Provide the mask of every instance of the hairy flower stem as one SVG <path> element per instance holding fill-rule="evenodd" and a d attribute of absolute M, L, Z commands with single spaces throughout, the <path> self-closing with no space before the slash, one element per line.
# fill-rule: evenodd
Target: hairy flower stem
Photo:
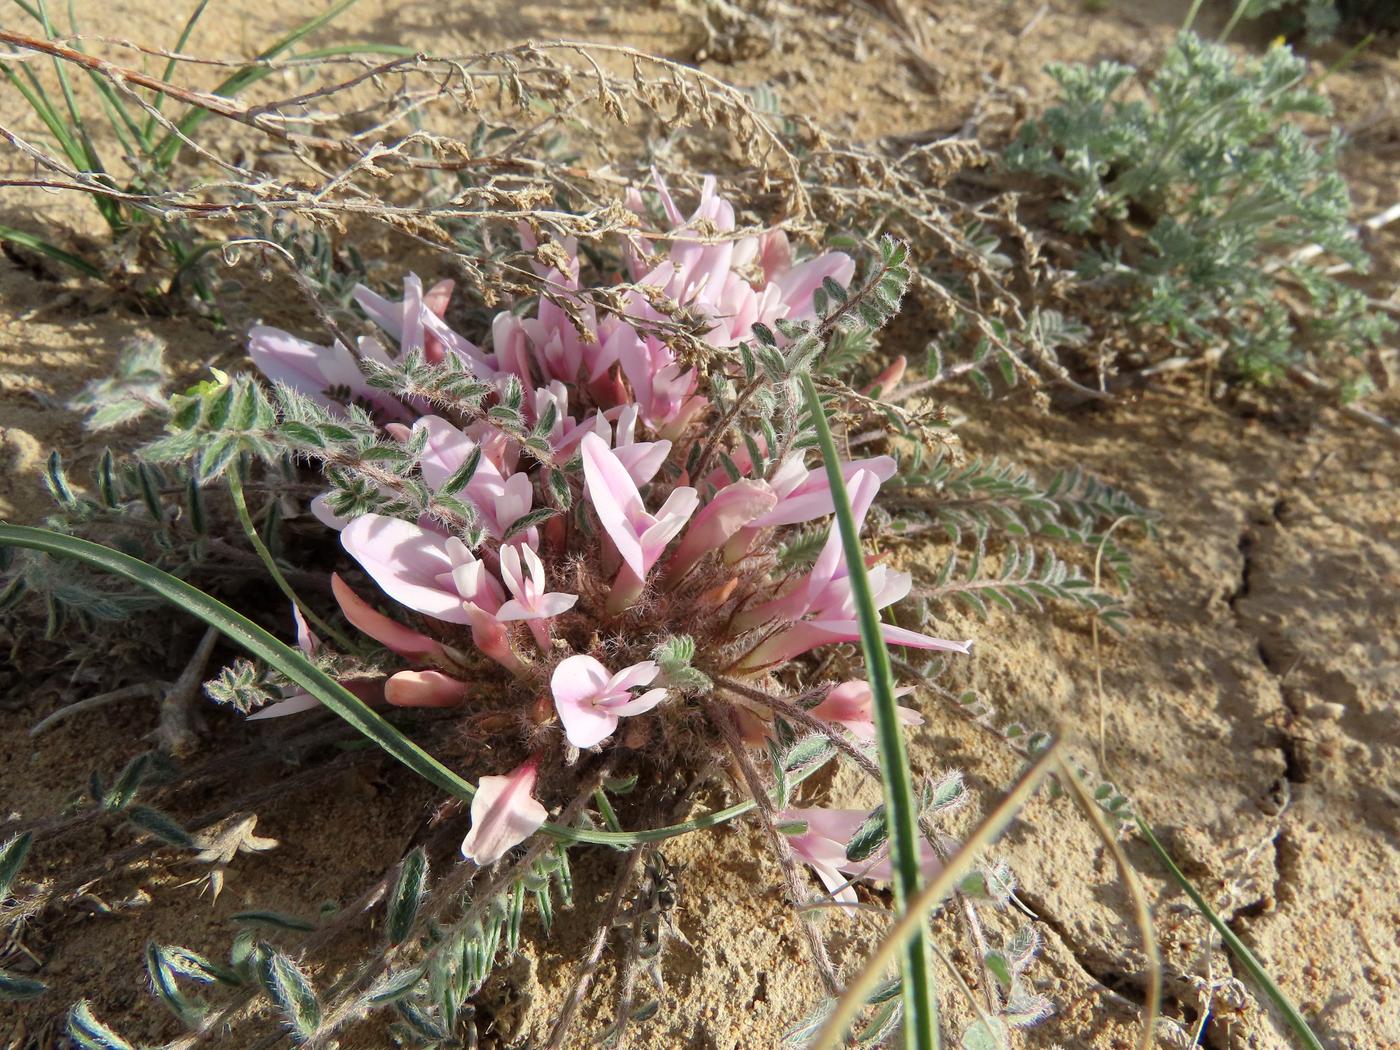
<path fill-rule="evenodd" d="M 344 652 L 355 653 L 358 647 L 342 633 L 318 616 L 313 609 L 299 598 L 277 564 L 270 550 L 258 532 L 249 512 L 243 488 L 240 464 L 233 463 L 227 473 L 227 482 L 238 519 L 249 540 L 277 586 L 314 628 L 334 641 Z"/>
<path fill-rule="evenodd" d="M 727 708 L 712 701 L 706 703 L 706 713 L 713 725 L 719 730 L 748 789 L 757 804 L 757 811 L 767 833 L 782 874 L 785 888 L 790 899 L 799 908 L 814 898 L 804 888 L 798 864 L 784 836 L 778 829 L 777 813 L 759 773 L 748 756 Z M 829 994 L 836 995 L 839 991 L 839 980 L 816 921 L 807 911 L 798 911 L 815 966 Z"/>
<path fill-rule="evenodd" d="M 643 913 L 638 909 L 630 924 L 626 952 L 620 968 L 621 975 L 620 988 L 615 1015 L 612 1050 L 625 1050 L 628 1036 L 628 1027 L 632 1017 L 632 1005 L 642 947 L 642 931 Z M 659 847 L 649 843 L 642 852 L 643 861 L 647 863 Z"/>

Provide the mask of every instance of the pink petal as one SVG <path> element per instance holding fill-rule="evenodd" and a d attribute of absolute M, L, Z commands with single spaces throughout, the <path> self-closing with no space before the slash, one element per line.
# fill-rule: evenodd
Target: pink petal
<path fill-rule="evenodd" d="M 642 545 L 632 523 L 637 517 L 645 515 L 645 509 L 635 485 L 606 442 L 596 434 L 590 433 L 583 438 L 580 446 L 587 494 L 602 525 L 625 562 L 640 576 L 645 576 L 647 569 L 643 561 Z"/>
<path fill-rule="evenodd" d="M 639 538 L 642 555 L 642 570 L 639 575 L 644 576 L 659 558 L 671 540 L 682 531 L 699 504 L 699 493 L 691 487 L 679 487 L 672 490 L 662 507 L 658 512 L 654 523 L 645 529 Z"/>
<path fill-rule="evenodd" d="M 868 683 L 858 680 L 852 680 L 840 684 L 832 688 L 819 704 L 808 711 L 815 717 L 829 721 L 870 721 L 872 706 L 872 692 Z"/>
<path fill-rule="evenodd" d="M 247 721 L 264 720 L 282 717 L 300 713 L 321 707 L 321 702 L 309 693 L 301 692 L 290 697 L 267 705 L 247 717 Z"/>
<path fill-rule="evenodd" d="M 579 748 L 591 747 L 610 736 L 618 724 L 618 715 L 606 709 L 598 707 L 596 703 L 609 683 L 610 677 L 602 664 L 591 656 L 577 655 L 565 659 L 556 668 L 551 678 L 551 690 L 557 712 L 564 727 L 566 736 L 570 743 Z"/>
<path fill-rule="evenodd" d="M 319 700 L 305 692 L 297 692 L 289 697 L 265 706 L 253 714 L 248 716 L 247 721 L 264 720 L 293 715 L 322 707 Z M 382 680 L 354 680 L 340 683 L 348 690 L 367 703 L 375 703 L 382 695 Z"/>
<path fill-rule="evenodd" d="M 351 519 L 341 517 L 329 509 L 328 494 L 321 494 L 311 500 L 309 507 L 314 517 L 329 528 L 338 532 L 344 529 Z"/>
<path fill-rule="evenodd" d="M 635 484 L 639 486 L 646 484 L 653 479 L 669 454 L 672 445 L 671 441 L 664 440 L 653 442 L 642 442 L 624 445 L 613 450 L 615 455 Z"/>
<path fill-rule="evenodd" d="M 537 610 L 541 616 L 548 617 L 558 616 L 574 607 L 578 600 L 578 595 L 559 592 L 551 592 L 542 596 L 536 606 Z"/>
<path fill-rule="evenodd" d="M 619 717 L 616 713 L 606 708 L 597 707 L 590 702 L 560 702 L 556 700 L 556 709 L 564 728 L 566 737 L 573 746 L 580 748 L 589 748 L 608 738 L 617 728 Z"/>
<path fill-rule="evenodd" d="M 444 418 L 434 415 L 420 417 L 413 425 L 413 431 L 427 430 L 427 442 L 420 460 L 420 467 L 425 481 L 434 490 L 439 489 L 470 455 L 476 445 L 459 428 Z M 490 469 L 483 457 L 481 466 Z"/>
<path fill-rule="evenodd" d="M 819 600 L 821 593 L 844 566 L 844 547 L 838 524 L 833 521 L 827 542 L 809 574 L 809 594 L 813 601 Z M 873 472 L 863 469 L 855 472 L 848 487 L 848 494 L 857 534 L 863 526 L 863 522 L 878 492 L 879 479 Z M 848 574 L 844 571 L 840 571 L 841 577 Z"/>
<path fill-rule="evenodd" d="M 953 652 L 966 655 L 971 652 L 973 640 L 955 641 L 929 637 L 894 625 L 884 624 L 880 630 L 887 644 L 898 645 L 912 648 Z"/>
<path fill-rule="evenodd" d="M 775 278 L 774 282 L 782 292 L 783 299 L 789 308 L 788 317 L 795 321 L 807 320 L 814 316 L 813 299 L 815 291 L 826 277 L 830 277 L 843 287 L 849 284 L 854 275 L 854 261 L 842 252 L 831 252 L 800 264 Z"/>
<path fill-rule="evenodd" d="M 765 280 L 771 282 L 780 274 L 791 268 L 791 250 L 785 232 L 781 230 L 771 230 L 759 236 L 758 253 L 759 261 L 764 273 Z"/>
<path fill-rule="evenodd" d="M 578 703 L 599 696 L 610 682 L 610 675 L 604 666 L 596 659 L 587 655 L 575 655 L 567 658 L 557 665 L 551 677 L 551 690 L 556 703 L 563 702 Z"/>
<path fill-rule="evenodd" d="M 492 864 L 543 826 L 548 817 L 547 809 L 531 796 L 537 775 L 537 760 L 532 758 L 506 776 L 488 776 L 481 779 L 471 805 L 472 825 L 461 846 L 462 856 L 482 867 Z"/>
<path fill-rule="evenodd" d="M 620 716 L 631 716 L 641 714 L 651 710 L 665 700 L 669 690 L 662 688 L 650 690 L 632 699 L 620 704 L 609 706 L 609 710 L 614 714 Z"/>
<path fill-rule="evenodd" d="M 320 640 L 309 627 L 299 607 L 293 602 L 292 611 L 296 632 L 297 647 L 307 656 L 314 656 L 320 647 Z"/>
<path fill-rule="evenodd" d="M 840 861 L 845 862 L 845 846 L 871 813 L 869 809 L 840 809 L 820 807 L 792 808 L 783 811 L 778 815 L 781 821 L 804 821 L 808 827 L 807 834 L 819 836 L 840 845 Z"/>
<path fill-rule="evenodd" d="M 515 653 L 510 644 L 508 632 L 497 618 L 473 602 L 465 602 L 463 608 L 471 626 L 473 642 L 481 652 L 517 675 L 527 673 L 528 667 Z"/>
<path fill-rule="evenodd" d="M 754 527 L 773 527 L 810 521 L 834 512 L 834 502 L 824 466 L 810 470 L 802 481 L 789 491 L 772 511 L 752 523 Z M 896 462 L 891 456 L 881 456 L 841 464 L 843 479 L 850 485 L 856 474 L 862 470 L 869 471 L 881 482 L 888 480 L 896 471 Z"/>
<path fill-rule="evenodd" d="M 389 678 L 384 689 L 385 698 L 390 704 L 403 707 L 450 707 L 460 705 L 467 697 L 469 688 L 466 684 L 434 670 L 417 671 L 407 670 L 396 673 Z"/>
<path fill-rule="evenodd" d="M 499 553 L 501 574 L 502 581 L 511 593 L 519 597 L 524 593 L 525 583 L 522 571 L 519 549 L 512 545 L 501 548 Z"/>
<path fill-rule="evenodd" d="M 438 318 L 444 318 L 455 286 L 454 280 L 444 279 L 433 285 L 423 296 L 423 306 Z M 445 351 L 442 341 L 433 335 L 426 335 L 424 344 L 425 358 L 428 363 L 437 363 L 444 359 Z"/>
<path fill-rule="evenodd" d="M 610 678 L 604 688 L 607 693 L 624 692 L 632 688 L 649 685 L 660 672 L 660 665 L 654 661 L 648 660 L 627 667 Z"/>
<path fill-rule="evenodd" d="M 331 580 L 333 592 L 345 618 L 360 631 L 398 654 L 406 657 L 439 660 L 444 658 L 443 648 L 440 644 L 427 636 L 412 630 L 381 614 L 358 596 L 338 574 L 333 574 Z"/>
<path fill-rule="evenodd" d="M 409 608 L 429 616 L 455 623 L 469 623 L 461 598 L 454 587 L 450 592 L 437 582 L 439 576 L 450 575 L 453 565 L 446 551 L 446 537 L 402 520 L 371 514 L 355 519 L 341 533 L 342 545 L 389 596 Z"/>
<path fill-rule="evenodd" d="M 776 494 L 763 481 L 741 480 L 721 489 L 714 499 L 695 517 L 675 554 L 670 571 L 675 574 L 684 573 L 707 552 L 721 547 L 742 527 L 773 509 L 778 500 Z"/>
<path fill-rule="evenodd" d="M 839 872 L 822 865 L 811 863 L 811 867 L 835 901 L 853 905 L 858 903 L 858 898 L 850 879 Z"/>

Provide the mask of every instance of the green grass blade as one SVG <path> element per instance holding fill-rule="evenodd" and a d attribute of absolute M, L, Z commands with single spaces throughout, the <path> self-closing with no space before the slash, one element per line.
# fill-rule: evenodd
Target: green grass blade
<path fill-rule="evenodd" d="M 69 78 L 64 60 L 56 56 L 52 60 L 68 115 L 68 123 L 64 123 L 55 106 L 47 105 L 53 120 L 45 122 L 60 141 L 66 154 L 77 169 L 105 179 L 109 184 L 114 185 L 90 137 Z M 23 0 L 15 0 L 16 4 L 39 23 L 47 39 L 55 41 L 56 37 L 47 9 L 46 0 L 38 0 L 37 5 L 31 5 Z M 112 200 L 94 195 L 93 204 L 113 231 L 119 231 L 124 225 L 120 206 Z M 39 82 L 30 74 L 38 93 L 47 102 L 47 96 Z M 72 28 L 76 32 L 76 23 Z"/>
<path fill-rule="evenodd" d="M 0 225 L 0 240 L 7 240 L 39 252 L 64 264 L 88 276 L 100 279 L 104 276 L 99 268 L 86 260 L 62 249 L 39 237 L 11 227 Z"/>
<path fill-rule="evenodd" d="M 872 694 L 879 763 L 889 824 L 896 906 L 903 915 L 921 892 L 920 837 L 916 795 L 894 694 L 894 678 L 853 515 L 841 470 L 839 457 L 817 389 L 809 374 L 800 376 L 809 412 L 817 432 L 840 531 Z M 906 944 L 902 957 L 905 1046 L 913 1050 L 935 1050 L 941 1045 L 936 994 L 926 923 L 921 918 Z"/>
<path fill-rule="evenodd" d="M 246 535 L 274 582 L 291 603 L 298 608 L 311 626 L 332 640 L 344 651 L 354 653 L 355 645 L 339 631 L 316 614 L 314 610 L 297 596 L 296 592 L 279 568 L 271 552 L 259 533 L 249 511 L 242 484 L 240 465 L 236 461 L 227 472 L 226 479 L 239 521 Z"/>
<path fill-rule="evenodd" d="M 87 70 L 90 78 L 100 94 L 109 122 L 127 155 L 135 158 L 138 154 L 137 144 L 140 140 L 140 129 L 119 92 L 102 76 L 94 70 Z M 73 0 L 68 0 L 69 21 L 72 31 L 76 34 L 78 30 L 77 21 Z"/>
<path fill-rule="evenodd" d="M 1324 1050 L 1323 1045 L 1301 1014 L 1270 976 L 1257 958 L 1210 906 L 1199 892 L 1180 870 L 1142 817 L 1137 816 L 1138 829 L 1156 855 L 1161 865 L 1217 931 L 1232 955 L 1239 960 L 1254 981 L 1280 1012 L 1302 1045 L 1309 1050 Z"/>
<path fill-rule="evenodd" d="M 52 61 L 72 127 L 83 149 L 88 170 L 94 173 L 101 173 L 105 170 L 89 136 L 68 75 L 66 64 L 63 60 L 55 56 Z M 57 39 L 49 16 L 45 0 L 38 0 L 37 10 L 25 7 L 38 18 L 48 40 Z"/>
<path fill-rule="evenodd" d="M 98 93 L 109 123 L 122 148 L 129 157 L 138 158 L 141 153 L 139 138 L 140 131 L 121 97 L 102 75 L 92 70 L 88 70 L 89 77 Z"/>
<path fill-rule="evenodd" d="M 856 977 L 851 981 L 822 1027 L 808 1045 L 808 1050 L 838 1050 L 846 1045 L 845 1034 L 900 952 L 904 951 L 908 942 L 925 928 L 927 915 L 948 897 L 971 870 L 975 861 L 1013 818 L 1060 759 L 1061 747 L 1056 741 L 1018 779 L 1007 794 L 965 841 L 936 877 L 913 899 Z"/>
<path fill-rule="evenodd" d="M 455 797 L 470 799 L 476 789 L 422 750 L 379 715 L 305 657 L 229 607 L 191 585 L 144 562 L 101 545 L 45 529 L 0 523 L 0 546 L 16 546 L 74 559 L 137 583 L 221 631 L 226 637 L 274 668 L 322 702 L 400 762 Z M 756 808 L 756 802 L 750 800 L 673 825 L 633 832 L 615 832 L 546 824 L 542 831 L 561 842 L 627 847 L 666 839 L 726 824 Z M 789 779 L 795 785 L 815 773 L 825 763 L 815 763 Z"/>
<path fill-rule="evenodd" d="M 4 524 L 0 526 L 0 545 L 20 546 L 70 558 L 123 577 L 155 593 L 223 633 L 229 639 L 300 686 L 399 761 L 456 798 L 471 799 L 475 788 L 412 742 L 365 703 L 314 664 L 310 660 L 228 606 L 191 585 L 140 560 L 98 544 L 44 529 Z"/>
<path fill-rule="evenodd" d="M 332 21 L 358 0 L 340 0 L 319 15 L 303 23 L 293 31 L 279 39 L 256 56 L 256 61 L 263 62 L 276 57 L 294 46 L 307 36 Z M 215 87 L 211 93 L 222 96 L 232 96 L 245 87 L 267 76 L 271 71 L 259 66 L 250 65 L 235 72 Z M 156 166 L 163 168 L 172 163 L 181 145 L 181 138 L 173 133 L 169 132 L 155 150 Z M 176 124 L 181 134 L 187 137 L 210 114 L 207 110 L 193 108 Z"/>
<path fill-rule="evenodd" d="M 173 48 L 175 54 L 182 53 L 193 31 L 211 0 L 200 0 L 187 20 Z M 150 151 L 158 124 L 155 113 L 149 114 L 140 134 L 140 140 L 145 150 Z M 168 61 L 161 75 L 162 80 L 169 82 L 176 72 L 179 60 L 172 56 Z M 166 97 L 163 92 L 157 92 L 152 102 L 153 109 L 159 113 Z"/>
<path fill-rule="evenodd" d="M 173 162 L 185 138 L 189 138 L 197 127 L 212 114 L 207 110 L 194 107 L 175 124 L 179 134 L 170 131 L 153 153 L 158 168 L 166 169 Z M 399 45 L 367 43 L 355 43 L 307 50 L 298 54 L 297 58 L 310 59 L 378 54 L 397 57 L 408 57 L 418 53 L 415 49 Z M 279 71 L 269 67 L 247 67 L 215 88 L 213 94 L 227 97 Z"/>
<path fill-rule="evenodd" d="M 77 143 L 72 137 L 68 128 L 49 101 L 42 85 L 27 67 L 24 72 L 30 83 L 28 84 L 6 64 L 0 63 L 0 70 L 21 95 L 55 138 L 63 152 L 75 169 L 82 170 L 85 165 L 85 155 Z"/>

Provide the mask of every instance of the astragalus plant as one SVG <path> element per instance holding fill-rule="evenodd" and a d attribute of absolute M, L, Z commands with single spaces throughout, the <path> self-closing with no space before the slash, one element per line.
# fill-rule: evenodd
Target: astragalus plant
<path fill-rule="evenodd" d="M 1121 591 L 1128 563 L 1107 533 L 1137 506 L 1072 470 L 1043 485 L 1020 469 L 961 457 L 944 412 L 875 341 L 913 279 L 989 340 L 1002 338 L 981 305 L 942 286 L 950 261 L 916 268 L 900 241 L 850 239 L 808 259 L 761 215 L 817 236 L 899 220 L 982 274 L 981 258 L 963 251 L 952 199 L 928 196 L 948 163 L 937 150 L 901 166 L 811 136 L 789 140 L 737 90 L 705 74 L 622 49 L 632 76 L 605 73 L 592 46 L 558 41 L 459 59 L 404 58 L 371 70 L 384 91 L 374 120 L 347 97 L 371 74 L 363 62 L 332 66 L 323 126 L 299 123 L 304 99 L 231 101 L 220 114 L 300 147 L 265 151 L 288 167 L 143 196 L 141 204 L 215 224 L 277 297 L 331 309 L 318 331 L 253 327 L 246 347 L 262 377 L 230 370 L 173 393 L 157 347 L 133 346 L 113 379 L 91 385 L 81 404 L 94 426 L 159 422 L 163 433 L 130 456 L 101 456 L 90 491 L 70 481 L 57 454 L 47 476 L 61 509 L 48 531 L 0 525 L 0 610 L 40 595 L 55 630 L 99 649 L 144 598 L 46 555 L 72 556 L 177 604 L 212 628 L 194 654 L 195 682 L 218 631 L 245 650 L 205 687 L 231 716 L 255 718 L 252 743 L 180 769 L 164 753 L 139 756 L 114 779 L 102 770 L 74 814 L 26 821 L 5 855 L 13 860 L 84 823 L 138 836 L 102 864 L 118 872 L 160 850 L 183 851 L 216 891 L 235 856 L 267 848 L 251 813 L 382 751 L 424 778 L 443 799 L 397 866 L 318 919 L 252 910 L 226 953 L 152 942 L 144 959 L 154 992 L 188 1030 L 179 1047 L 230 1038 L 251 1046 L 274 1023 L 298 1040 L 324 1045 L 376 1013 L 405 1045 L 446 1046 L 473 1040 L 493 969 L 520 945 L 527 914 L 546 932 L 573 899 L 572 860 L 584 846 L 620 850 L 591 946 L 547 1043 L 561 1046 L 608 948 L 618 953 L 614 1038 L 659 1010 L 669 929 L 666 840 L 754 817 L 773 851 L 826 995 L 791 1007 L 793 1045 L 807 1045 L 850 975 L 858 943 L 833 962 L 825 934 L 853 908 L 888 911 L 870 882 L 892 881 L 898 910 L 936 866 L 956 875 L 954 920 L 980 989 L 974 1007 L 945 1022 L 992 1039 L 1047 1012 L 1025 974 L 1039 941 L 1029 927 L 978 915 L 1012 900 L 1014 878 L 995 857 L 960 851 L 943 818 L 971 795 L 955 770 L 905 784 L 903 812 L 799 790 L 812 773 L 840 762 L 880 787 L 901 733 L 937 695 L 1043 764 L 1050 738 L 932 680 L 969 650 L 933 617 L 957 602 L 978 613 L 1061 601 L 1110 626 L 1124 608 L 1061 557 L 1095 555 Z M 656 159 L 670 181 L 614 154 L 685 120 L 729 133 L 742 170 L 726 175 L 741 215 L 674 145 Z M 857 1043 L 880 1044 L 901 1023 L 903 995 L 949 1001 L 926 968 L 920 979 L 862 992 Z M 355 224 L 375 222 L 423 273 L 344 296 L 354 272 L 384 273 L 394 258 L 346 268 L 341 252 L 377 243 Z M 55 910 L 85 886 L 82 867 L 42 883 L 19 876 L 7 916 Z M 81 1046 L 125 1047 L 122 1020 L 80 1003 L 69 1026 Z M 868 635 L 895 647 L 894 675 L 864 667 Z M 936 535 L 937 562 L 922 564 L 902 536 Z M 338 973 L 327 956 L 358 936 L 357 964 Z M 327 246 L 308 259 L 278 227 Z M 425 130 L 459 122 L 474 113 L 462 140 Z M 218 807 L 191 815 L 190 795 L 218 798 Z"/>
<path fill-rule="evenodd" d="M 798 801 L 798 784 L 837 757 L 878 781 L 876 695 L 846 644 L 862 637 L 851 567 L 833 512 L 848 505 L 853 524 L 891 520 L 877 499 L 910 448 L 942 440 L 926 423 L 850 386 L 851 340 L 864 344 L 895 313 L 910 276 L 904 246 L 890 239 L 875 246 L 864 272 L 842 251 L 800 259 L 782 231 L 738 232 L 733 209 L 708 179 L 688 217 L 656 176 L 648 191 L 628 193 L 629 222 L 609 262 L 583 262 L 572 240 L 518 231 L 536 261 L 540 294 L 518 299 L 472 332 L 454 325 L 453 283 L 405 276 L 400 300 L 360 287 L 354 297 L 374 332 L 324 346 L 272 327 L 254 327 L 247 347 L 261 376 L 219 374 L 184 393 L 143 399 L 165 419 L 165 434 L 140 450 L 141 462 L 188 477 L 194 489 L 225 482 L 252 539 L 244 489 L 275 493 L 301 462 L 325 485 L 310 509 L 357 569 L 330 579 L 343 624 L 299 594 L 260 539 L 255 544 L 289 598 L 299 654 L 264 665 L 239 659 L 207 686 L 210 697 L 256 719 L 311 717 L 325 704 L 456 797 L 431 836 L 361 902 L 315 930 L 259 912 L 224 964 L 173 945 L 152 945 L 147 960 L 155 989 L 198 1039 L 210 1038 L 265 994 L 296 1039 L 321 1041 L 375 1010 L 393 1010 L 399 1039 L 435 1047 L 473 1030 L 472 1005 L 500 954 L 517 946 L 528 899 L 546 926 L 572 893 L 568 847 L 594 843 L 628 854 L 586 969 L 595 965 L 624 902 L 640 900 L 664 880 L 658 842 L 756 813 L 777 853 L 790 900 L 814 902 L 804 863 L 840 905 L 857 906 L 857 884 L 893 877 L 885 809 L 824 808 Z M 1015 963 L 978 1009 L 999 1025 L 1034 1023 L 1048 1009 L 1019 976 L 1036 944 L 1028 930 L 994 945 L 976 920 L 977 902 L 1005 905 L 1015 885 L 1006 867 L 991 860 L 958 891 L 977 952 Z M 887 645 L 959 658 L 972 643 L 935 637 L 926 602 L 905 608 L 914 580 L 867 541 L 864 571 Z M 313 950 L 382 898 L 384 939 L 366 962 L 327 987 L 315 987 Z M 932 821 L 968 797 L 958 774 L 924 781 L 917 816 L 924 830 L 917 864 L 933 872 L 958 845 Z M 431 759 L 376 711 L 438 708 Z M 727 768 L 742 801 L 686 820 L 701 786 Z M 828 414 L 844 442 L 859 425 L 872 452 L 827 463 L 817 439 Z M 899 1021 L 899 999 L 885 986 L 872 1001 L 864 1042 L 880 1042 Z M 831 996 L 842 986 L 819 925 L 806 914 L 807 946 Z M 624 967 L 657 969 L 664 928 L 642 925 Z M 71 1019 L 75 1037 L 99 1046 L 123 1045 L 84 1005 Z M 625 976 L 615 1031 L 655 1011 Z M 221 986 L 229 997 L 216 1004 L 190 994 L 195 984 Z M 901 663 L 911 688 L 929 668 Z M 905 725 L 923 721 L 914 707 L 897 710 Z M 560 1041 L 573 1015 L 573 1003 L 555 1026 Z M 215 623 L 204 597 L 190 608 Z"/>

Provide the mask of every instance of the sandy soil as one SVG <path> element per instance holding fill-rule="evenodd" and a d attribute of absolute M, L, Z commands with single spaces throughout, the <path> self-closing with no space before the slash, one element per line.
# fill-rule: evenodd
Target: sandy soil
<path fill-rule="evenodd" d="M 1400 681 L 1400 455 L 1332 413 L 1211 402 L 1198 376 L 1183 376 L 1115 406 L 1037 415 L 1022 403 L 965 402 L 967 446 L 1047 471 L 1075 462 L 1131 494 L 1158 514 L 1158 541 L 1129 537 L 1137 571 L 1128 636 L 1102 642 L 1102 696 L 1087 621 L 1074 613 L 951 623 L 980 639 L 978 654 L 955 672 L 955 685 L 983 691 L 1004 716 L 1063 733 L 1086 762 L 1094 756 L 1102 716 L 1107 769 L 1313 1022 L 1327 1047 L 1400 1047 L 1395 973 L 1400 970 L 1400 817 L 1397 685 Z M 0 1016 L 0 1047 L 54 1047 L 52 1015 L 81 994 L 132 1037 L 154 1042 L 177 1032 L 146 991 L 140 948 L 151 937 L 216 951 L 230 940 L 229 915 L 254 905 L 307 914 L 355 896 L 404 850 L 432 800 L 383 762 L 369 760 L 260 810 L 259 831 L 283 842 L 267 855 L 239 857 L 217 902 L 200 893 L 190 868 L 149 867 L 98 889 L 84 907 L 36 921 L 22 942 L 55 996 Z M 897 31 L 871 11 L 806 13 L 773 3 L 777 34 L 740 35 L 706 67 L 735 82 L 774 84 L 787 106 L 861 136 L 977 126 L 995 135 L 1046 92 L 1039 66 L 1050 59 L 1145 59 L 1170 33 L 1187 5 L 1163 0 L 1087 14 L 1072 0 L 905 5 L 927 32 L 926 66 L 908 59 Z M 770 1047 L 819 992 L 759 833 L 742 827 L 678 842 L 665 853 L 680 870 L 679 944 L 667 955 L 662 1011 L 641 1033 L 642 1046 L 729 1050 Z M 232 336 L 191 321 L 137 317 L 76 285 L 56 285 L 0 258 L 0 517 L 34 521 L 46 511 L 39 472 L 55 446 L 80 470 L 101 452 L 59 406 L 88 379 L 108 372 L 123 339 L 154 332 L 192 374 L 239 353 Z M 1066 801 L 1034 800 L 1003 842 L 1047 947 L 1030 980 L 1057 1004 L 1053 1018 L 1018 1038 L 1023 1046 L 1113 1049 L 1135 1045 L 1143 983 L 1139 941 L 1110 856 Z M 148 702 L 136 701 L 68 722 L 32 742 L 26 729 L 73 693 L 118 687 L 99 667 L 55 661 L 52 676 L 0 672 L 0 817 L 54 814 L 79 793 L 83 769 L 115 770 L 155 721 Z M 703 40 L 693 18 L 666 5 L 615 11 L 573 2 L 460 5 L 362 0 L 329 38 L 376 38 L 460 51 L 536 35 L 616 40 L 691 59 Z M 1219 993 L 1202 1045 L 1233 1050 L 1290 1046 L 1282 1027 L 1250 990 L 1236 996 L 1230 961 L 1140 848 L 1130 847 L 1154 901 L 1174 1016 L 1192 1019 L 1213 984 Z M 502 1030 L 525 1045 L 542 1038 L 572 982 L 616 856 L 599 852 L 579 859 L 580 908 L 494 979 L 485 998 Z M 1400 128 L 1392 102 L 1400 61 L 1369 56 L 1328 83 L 1356 143 L 1345 156 L 1361 215 L 1392 204 L 1400 177 Z M 959 766 L 988 801 L 1018 768 L 1014 755 L 930 697 L 913 755 L 920 770 Z M 211 14 L 191 48 L 250 54 L 266 34 L 295 22 L 305 4 L 280 0 Z M 147 0 L 122 0 L 85 14 L 96 31 L 145 41 L 173 35 L 165 10 Z M 2 222 L 85 222 L 68 201 L 0 196 Z M 55 874 L 126 838 L 99 830 L 37 855 L 38 870 Z M 150 644 L 152 672 L 172 677 L 198 632 L 175 621 Z M 828 920 L 839 961 L 851 961 L 872 932 L 870 921 Z M 1400 235 L 1380 235 L 1375 295 L 1390 295 L 1400 266 Z M 608 994 L 584 1008 L 577 1046 L 587 1046 L 608 1021 Z M 248 740 L 246 729 L 215 719 L 208 757 Z M 820 789 L 839 802 L 855 789 L 841 779 Z M 15 118 L 15 99 L 1 94 L 0 123 Z M 597 980 L 608 989 L 613 961 L 606 958 Z M 383 1046 L 374 1033 L 342 1045 Z M 943 554 L 933 546 L 920 554 L 933 567 Z"/>

